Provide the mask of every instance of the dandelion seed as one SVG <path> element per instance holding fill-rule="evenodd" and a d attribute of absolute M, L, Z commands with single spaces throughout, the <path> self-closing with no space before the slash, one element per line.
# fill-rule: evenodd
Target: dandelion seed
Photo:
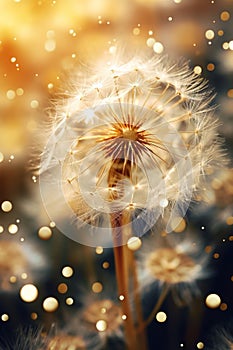
<path fill-rule="evenodd" d="M 60 230 L 73 239 L 87 245 L 109 247 L 113 245 L 127 244 L 129 236 L 124 234 L 119 242 L 113 242 L 108 230 L 111 230 L 111 214 L 120 217 L 120 212 L 128 217 L 128 223 L 133 225 L 135 236 L 141 237 L 156 223 L 159 217 L 166 217 L 166 232 L 172 232 L 172 221 L 174 217 L 183 217 L 191 201 L 203 187 L 204 177 L 224 162 L 219 140 L 216 135 L 217 123 L 210 105 L 213 96 L 207 88 L 207 83 L 190 69 L 186 62 L 173 63 L 166 57 L 159 56 L 145 58 L 143 54 L 127 59 L 116 52 L 115 58 L 111 56 L 111 63 L 104 62 L 98 63 L 87 72 L 80 70 L 74 80 L 74 87 L 67 99 L 57 104 L 53 123 L 41 161 L 40 174 L 40 184 L 42 196 L 48 212 Z M 68 227 L 64 218 L 76 217 Z M 168 203 L 167 207 L 160 204 L 165 197 Z M 126 232 L 128 224 L 123 224 Z M 77 234 L 77 226 L 81 228 Z"/>

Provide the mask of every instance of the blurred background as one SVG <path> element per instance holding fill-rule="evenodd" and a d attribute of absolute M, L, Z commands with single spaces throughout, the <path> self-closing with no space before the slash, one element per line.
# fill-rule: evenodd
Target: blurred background
<path fill-rule="evenodd" d="M 50 106 L 55 94 L 59 92 L 65 75 L 71 75 L 78 62 L 85 62 L 86 58 L 94 60 L 97 56 L 119 44 L 144 47 L 159 55 L 167 54 L 173 57 L 189 59 L 191 69 L 208 79 L 216 94 L 214 102 L 217 106 L 216 112 L 220 120 L 219 132 L 225 139 L 224 145 L 231 161 L 228 168 L 232 168 L 233 132 L 233 0 L 85 0 L 1 0 L 0 5 L 0 219 L 0 338 L 13 339 L 18 326 L 28 327 L 42 324 L 48 327 L 55 322 L 61 328 L 85 302 L 86 293 L 99 294 L 93 286 L 96 281 L 106 281 L 105 291 L 111 283 L 113 258 L 111 252 L 81 246 L 62 235 L 47 216 L 40 197 L 37 176 L 31 171 L 32 147 L 36 142 L 38 125 L 46 120 L 46 111 Z M 233 331 L 230 326 L 233 322 L 233 261 L 232 257 L 233 231 L 233 170 L 220 169 L 212 178 L 208 195 L 209 205 L 199 203 L 188 216 L 183 231 L 190 229 L 203 237 L 204 249 L 209 246 L 211 274 L 200 285 L 201 292 L 191 305 L 177 307 L 169 296 L 164 305 L 168 318 L 163 324 L 155 321 L 148 327 L 149 348 L 165 350 L 207 348 L 225 349 L 225 332 L 232 341 Z M 217 308 L 212 309 L 205 304 L 205 298 L 210 292 L 220 296 L 221 302 Z"/>

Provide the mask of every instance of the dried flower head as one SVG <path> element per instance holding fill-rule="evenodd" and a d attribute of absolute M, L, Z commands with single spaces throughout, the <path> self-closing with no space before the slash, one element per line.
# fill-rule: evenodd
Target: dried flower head
<path fill-rule="evenodd" d="M 181 238 L 178 240 L 175 235 L 172 234 L 168 237 L 155 238 L 151 237 L 148 241 L 144 241 L 144 246 L 139 253 L 140 258 L 139 262 L 139 266 L 141 283 L 144 287 L 145 291 L 153 285 L 154 283 L 160 286 L 166 286 L 166 289 L 172 291 L 174 299 L 178 304 L 191 300 L 192 296 L 198 293 L 197 281 L 205 277 L 208 273 L 206 267 L 208 256 L 203 250 L 200 240 L 196 242 L 190 237 Z"/>
<path fill-rule="evenodd" d="M 46 349 L 47 350 L 84 350 L 86 349 L 86 345 L 82 337 L 67 335 L 58 335 L 60 336 L 56 336 L 50 340 Z"/>
<path fill-rule="evenodd" d="M 192 281 L 200 272 L 201 266 L 196 264 L 195 260 L 188 255 L 182 252 L 175 248 L 157 248 L 154 252 L 150 253 L 146 261 L 146 267 L 152 276 L 163 283 L 173 284 Z"/>
<path fill-rule="evenodd" d="M 10 291 L 14 289 L 14 286 L 23 275 L 27 276 L 28 280 L 32 280 L 45 265 L 45 260 L 42 255 L 38 251 L 32 255 L 31 250 L 32 246 L 27 242 L 18 242 L 11 239 L 0 239 L 0 279 L 1 277 L 0 289 L 6 291 Z"/>
<path fill-rule="evenodd" d="M 100 227 L 103 227 L 103 237 L 109 225 L 109 214 L 127 212 L 134 225 L 135 234 L 141 236 L 155 224 L 159 216 L 163 215 L 165 211 L 173 215 L 182 217 L 186 211 L 191 200 L 202 187 L 204 177 L 223 161 L 218 138 L 216 134 L 217 123 L 210 103 L 213 98 L 204 80 L 191 71 L 186 62 L 170 63 L 167 57 L 145 57 L 142 53 L 131 58 L 116 55 L 109 60 L 98 63 L 87 72 L 81 69 L 73 79 L 73 90 L 67 92 L 68 98 L 57 103 L 54 113 L 53 123 L 48 143 L 44 150 L 41 163 L 41 191 L 49 214 L 56 217 L 55 221 L 59 224 L 61 215 L 73 213 L 79 226 L 86 223 L 97 232 L 93 243 L 90 238 L 77 237 L 76 229 L 71 233 L 63 226 L 62 231 L 85 244 L 96 245 L 99 235 L 102 239 Z M 170 219 L 165 230 L 172 231 Z M 107 246 L 113 243 L 101 242 Z"/>
<path fill-rule="evenodd" d="M 123 321 L 122 316 L 122 312 L 120 307 L 110 299 L 102 299 L 104 300 L 99 300 L 92 303 L 86 307 L 82 315 L 82 320 L 86 327 L 90 329 L 90 331 L 98 331 L 102 337 L 109 337 L 117 335 L 123 333 L 120 331 Z"/>

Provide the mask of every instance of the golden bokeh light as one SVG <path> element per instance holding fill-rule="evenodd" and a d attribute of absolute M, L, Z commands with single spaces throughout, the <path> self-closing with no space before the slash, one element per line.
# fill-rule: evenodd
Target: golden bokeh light
<path fill-rule="evenodd" d="M 12 210 L 13 206 L 11 202 L 9 201 L 4 201 L 3 203 L 2 201 L 1 207 L 4 212 L 10 212 Z"/>
<path fill-rule="evenodd" d="M 222 21 L 228 21 L 230 18 L 230 13 L 227 11 L 223 11 L 222 13 L 221 11 L 220 18 Z"/>
<path fill-rule="evenodd" d="M 167 320 L 167 316 L 165 312 L 161 311 L 157 313 L 156 316 L 156 320 L 161 323 L 165 322 Z"/>
<path fill-rule="evenodd" d="M 43 302 L 43 309 L 47 312 L 53 312 L 57 310 L 59 306 L 59 303 L 57 299 L 53 297 L 47 297 Z"/>
<path fill-rule="evenodd" d="M 68 290 L 68 286 L 64 283 L 60 283 L 57 288 L 58 292 L 62 294 L 65 294 Z"/>
<path fill-rule="evenodd" d="M 50 239 L 52 235 L 52 231 L 49 227 L 45 226 L 41 227 L 38 231 L 38 235 L 42 240 L 46 240 Z"/>
<path fill-rule="evenodd" d="M 136 251 L 141 248 L 142 243 L 141 239 L 138 237 L 132 237 L 128 239 L 127 245 L 128 249 L 132 251 Z"/>
<path fill-rule="evenodd" d="M 96 247 L 96 254 L 101 255 L 103 252 L 103 248 L 101 246 L 97 246 L 99 247 Z"/>
<path fill-rule="evenodd" d="M 107 322 L 104 320 L 98 320 L 96 323 L 96 329 L 100 332 L 106 331 L 107 327 Z"/>
<path fill-rule="evenodd" d="M 32 284 L 25 284 L 20 290 L 20 296 L 22 300 L 28 303 L 32 302 L 36 300 L 38 296 L 38 290 L 36 286 Z"/>
<path fill-rule="evenodd" d="M 16 234 L 18 231 L 18 226 L 15 224 L 11 224 L 8 226 L 8 230 L 10 234 Z"/>
<path fill-rule="evenodd" d="M 92 286 L 92 290 L 94 293 L 98 293 L 102 292 L 103 288 L 103 285 L 99 282 L 94 282 Z"/>
<path fill-rule="evenodd" d="M 73 275 L 74 271 L 73 271 L 72 267 L 68 266 L 64 266 L 66 267 L 63 267 L 62 271 L 62 275 L 67 278 L 69 278 Z"/>
<path fill-rule="evenodd" d="M 7 314 L 2 314 L 1 316 L 1 320 L 4 322 L 8 321 L 9 319 L 9 315 Z"/>
<path fill-rule="evenodd" d="M 207 307 L 211 308 L 212 309 L 218 308 L 219 307 L 221 303 L 221 299 L 219 295 L 214 293 L 210 294 L 206 297 L 206 298 L 205 302 Z"/>
<path fill-rule="evenodd" d="M 66 304 L 70 306 L 73 305 L 74 301 L 74 299 L 70 297 L 69 296 L 66 300 Z"/>

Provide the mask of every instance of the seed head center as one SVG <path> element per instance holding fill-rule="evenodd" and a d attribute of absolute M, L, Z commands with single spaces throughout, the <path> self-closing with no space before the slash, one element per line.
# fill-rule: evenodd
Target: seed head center
<path fill-rule="evenodd" d="M 136 130 L 127 128 L 128 129 L 123 129 L 122 132 L 122 137 L 128 140 L 136 141 L 138 138 L 138 132 Z"/>

